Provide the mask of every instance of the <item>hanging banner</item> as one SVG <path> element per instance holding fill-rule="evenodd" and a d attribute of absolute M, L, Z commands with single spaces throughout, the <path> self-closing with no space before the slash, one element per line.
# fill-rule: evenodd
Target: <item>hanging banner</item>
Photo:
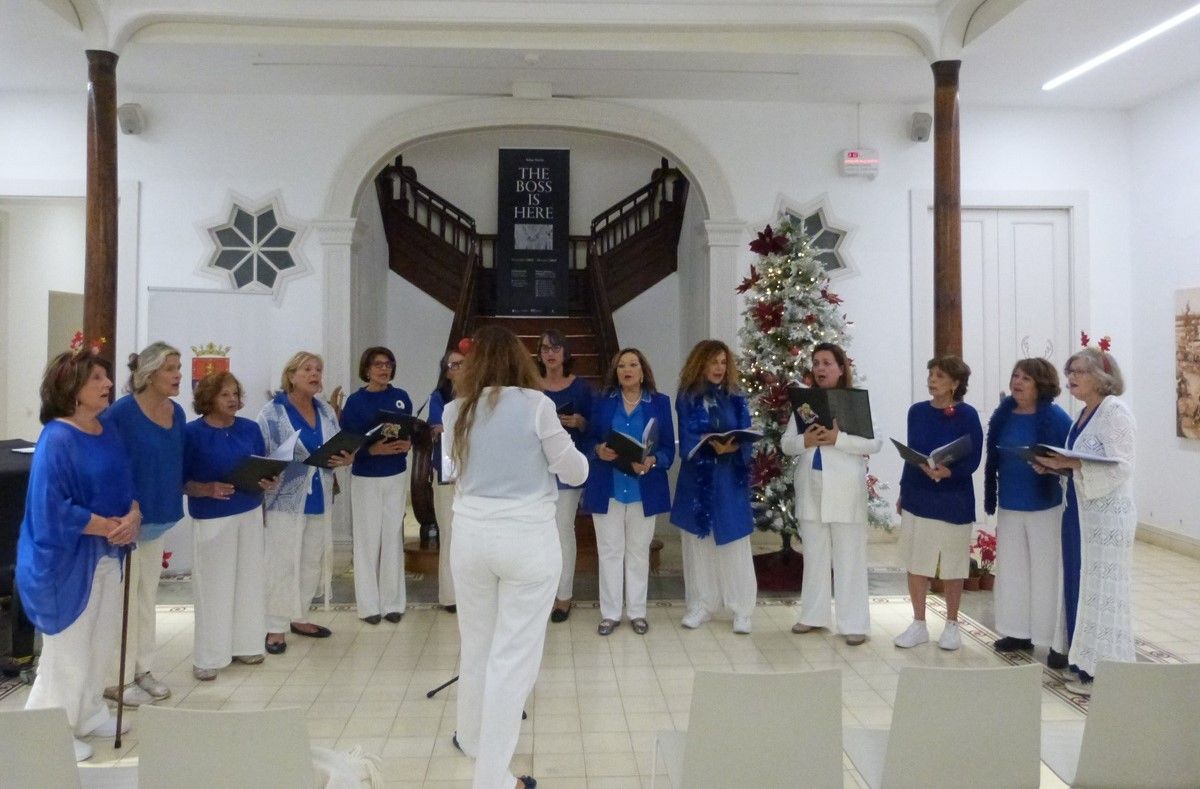
<path fill-rule="evenodd" d="M 569 150 L 499 149 L 497 238 L 494 251 L 494 263 L 496 271 L 496 300 L 498 313 L 508 315 L 565 315 L 568 309 L 569 245 Z"/>

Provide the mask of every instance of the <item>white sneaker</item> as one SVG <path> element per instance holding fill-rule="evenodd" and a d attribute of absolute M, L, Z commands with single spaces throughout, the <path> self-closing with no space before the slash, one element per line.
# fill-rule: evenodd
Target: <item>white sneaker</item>
<path fill-rule="evenodd" d="M 940 637 L 938 644 L 941 649 L 951 651 L 960 649 L 961 641 L 959 626 L 959 622 L 948 620 Z"/>
<path fill-rule="evenodd" d="M 76 763 L 85 761 L 93 756 L 94 750 L 91 745 L 77 738 L 73 738 L 73 744 Z"/>
<path fill-rule="evenodd" d="M 685 628 L 692 629 L 696 629 L 700 627 L 711 619 L 711 614 L 701 609 L 696 609 L 688 612 L 681 620 L 681 625 Z"/>
<path fill-rule="evenodd" d="M 752 631 L 752 616 L 735 616 L 733 622 L 733 632 L 737 634 L 750 634 Z"/>
<path fill-rule="evenodd" d="M 162 700 L 170 697 L 171 693 L 170 688 L 156 678 L 148 671 L 138 675 L 135 679 L 136 685 L 140 687 L 156 700 Z"/>
<path fill-rule="evenodd" d="M 112 715 L 107 720 L 88 732 L 86 736 L 109 737 L 113 737 L 117 734 L 116 723 L 116 716 Z M 123 716 L 122 720 L 121 731 L 122 734 L 128 733 L 132 729 L 132 724 L 128 717 Z"/>
<path fill-rule="evenodd" d="M 1090 697 L 1092 694 L 1092 689 L 1093 683 L 1085 683 L 1077 679 L 1074 681 L 1065 683 L 1064 688 L 1069 692 L 1077 695 Z"/>
<path fill-rule="evenodd" d="M 125 687 L 121 700 L 124 706 L 133 708 L 145 704 L 153 703 L 156 700 L 148 692 L 136 684 L 131 683 Z M 118 701 L 118 690 L 117 686 L 110 686 L 105 688 L 103 695 L 105 698 L 115 702 Z"/>
<path fill-rule="evenodd" d="M 895 646 L 902 648 L 911 648 L 929 642 L 929 637 L 926 622 L 914 620 L 904 632 L 897 636 L 894 640 Z"/>

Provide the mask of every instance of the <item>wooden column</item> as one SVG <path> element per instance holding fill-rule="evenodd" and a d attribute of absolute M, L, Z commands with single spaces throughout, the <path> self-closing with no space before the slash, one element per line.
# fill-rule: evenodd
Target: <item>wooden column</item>
<path fill-rule="evenodd" d="M 961 60 L 934 61 L 932 68 L 935 81 L 934 111 L 934 257 L 935 355 L 962 354 L 960 155 L 959 132 L 958 77 Z"/>
<path fill-rule="evenodd" d="M 84 319 L 83 332 L 89 342 L 105 338 L 100 355 L 115 363 L 117 281 L 118 205 L 117 160 L 117 114 L 115 72 L 118 55 L 104 50 L 87 50 L 88 72 L 86 225 L 85 248 Z"/>

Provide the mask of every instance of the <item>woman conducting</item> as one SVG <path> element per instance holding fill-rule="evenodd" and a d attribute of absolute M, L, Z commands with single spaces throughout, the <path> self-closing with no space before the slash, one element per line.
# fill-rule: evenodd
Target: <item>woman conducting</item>
<path fill-rule="evenodd" d="M 994 604 L 996 629 L 1002 636 L 993 643 L 997 652 L 1030 650 L 1035 646 L 1052 648 L 1058 609 L 1061 554 L 1062 489 L 1054 475 L 1038 475 L 1014 448 L 1040 444 L 1063 446 L 1071 425 L 1070 416 L 1052 401 L 1061 393 L 1058 374 L 1051 362 L 1041 358 L 1028 358 L 1017 361 L 1010 377 L 1010 395 L 1004 398 L 989 419 L 984 478 L 985 512 L 997 515 L 997 550 Z M 1066 668 L 1065 656 L 1052 651 L 1048 661 L 1053 668 Z"/>
<path fill-rule="evenodd" d="M 181 406 L 169 398 L 178 396 L 182 377 L 180 351 L 162 342 L 155 342 L 130 358 L 129 394 L 118 400 L 100 416 L 106 427 L 113 427 L 120 435 L 129 454 L 133 470 L 136 495 L 142 510 L 143 521 L 132 561 L 128 650 L 125 676 L 135 678 L 124 690 L 123 703 L 131 707 L 170 697 L 170 688 L 150 673 L 156 650 L 156 609 L 159 581 L 162 571 L 164 534 L 183 517 L 183 459 L 186 416 Z M 105 696 L 116 701 L 118 688 L 114 685 L 106 688 Z"/>
<path fill-rule="evenodd" d="M 285 628 L 298 635 L 320 638 L 330 637 L 332 631 L 309 621 L 308 609 L 324 575 L 324 595 L 327 602 L 330 596 L 332 539 L 333 469 L 351 464 L 352 454 L 345 451 L 331 458 L 329 468 L 321 469 L 298 463 L 290 465 L 281 475 L 279 487 L 267 497 L 265 538 L 266 572 L 266 652 L 279 655 L 286 650 Z M 262 407 L 257 420 L 269 454 L 298 433 L 293 459 L 301 462 L 338 432 L 336 415 L 332 406 L 316 397 L 323 387 L 323 361 L 319 355 L 300 350 L 286 363 L 281 376 L 281 390 Z"/>
<path fill-rule="evenodd" d="M 436 387 L 429 398 L 429 421 L 434 450 L 431 461 L 433 469 L 433 500 L 438 529 L 438 601 L 446 611 L 452 614 L 457 610 L 453 579 L 450 567 L 450 555 L 452 540 L 453 502 L 455 490 L 453 479 L 443 479 L 439 468 L 441 456 L 441 438 L 443 431 L 443 415 L 445 406 L 455 398 L 455 387 L 465 358 L 464 353 L 456 348 L 445 352 L 439 364 L 439 375 Z"/>
<path fill-rule="evenodd" d="M 187 424 L 184 469 L 189 513 L 193 519 L 193 565 L 192 580 L 195 608 L 193 659 L 193 677 L 208 682 L 233 661 L 251 665 L 263 662 L 263 635 L 265 631 L 263 491 L 275 489 L 275 479 L 260 479 L 258 492 L 241 491 L 225 481 L 248 455 L 266 455 L 263 437 L 255 421 L 236 416 L 243 403 L 242 387 L 232 373 L 221 372 L 205 377 L 195 389 L 193 409 L 200 417 Z"/>
<path fill-rule="evenodd" d="M 1136 427 L 1130 410 L 1118 397 L 1124 390 L 1123 378 L 1116 361 L 1106 350 L 1087 346 L 1070 358 L 1064 368 L 1071 395 L 1083 403 L 1083 409 L 1069 431 L 1066 447 L 1097 457 L 1110 458 L 1111 462 L 1057 456 L 1038 458 L 1040 470 L 1069 471 L 1062 525 L 1063 587 L 1069 664 L 1067 690 L 1082 695 L 1090 695 L 1096 667 L 1101 661 L 1133 662 L 1136 658 L 1131 617 L 1131 576 L 1137 516 L 1133 495 L 1132 476 L 1135 458 Z"/>
<path fill-rule="evenodd" d="M 837 630 L 851 647 L 864 643 L 870 631 L 867 562 L 867 509 L 866 456 L 880 451 L 882 440 L 855 436 L 839 429 L 836 420 L 829 430 L 816 423 L 800 432 L 793 412 L 781 442 L 783 453 L 798 457 L 794 473 L 796 518 L 799 522 L 805 561 L 798 622 L 791 630 L 796 634 L 830 626 L 833 622 L 830 605 L 832 596 L 831 570 L 837 581 Z M 818 343 L 812 353 L 812 374 L 815 386 L 825 389 L 852 387 L 851 366 L 843 348 L 833 343 Z"/>
<path fill-rule="evenodd" d="M 445 407 L 443 439 L 451 439 L 450 453 L 458 469 L 454 507 L 455 538 L 451 561 L 457 595 L 461 651 L 455 744 L 475 760 L 473 789 L 531 789 L 537 782 L 531 777 L 514 778 L 509 766 L 518 738 L 522 707 L 536 680 L 544 646 L 546 623 L 563 566 L 555 518 L 556 476 L 568 485 L 580 485 L 587 477 L 587 462 L 559 421 L 553 403 L 541 392 L 536 367 L 516 336 L 502 327 L 486 326 L 478 331 L 457 388 L 459 398 Z"/>
<path fill-rule="evenodd" d="M 687 612 L 681 622 L 685 628 L 699 628 L 724 606 L 733 612 L 733 632 L 750 634 L 757 589 L 749 538 L 753 526 L 748 481 L 752 443 L 706 436 L 750 427 L 750 416 L 746 399 L 737 389 L 737 370 L 729 347 L 719 340 L 704 340 L 692 349 L 681 372 L 676 407 L 680 435 L 679 450 L 682 459 L 675 498 L 671 512 L 671 522 L 681 529 Z"/>
<path fill-rule="evenodd" d="M 964 579 L 969 575 L 970 540 L 976 513 L 972 476 L 982 458 L 982 430 L 976 409 L 964 402 L 971 370 L 958 356 L 941 356 L 928 361 L 927 387 L 932 399 L 914 404 L 908 411 L 907 444 L 925 455 L 964 436 L 970 436 L 971 448 L 965 455 L 942 466 L 904 464 L 898 506 L 902 516 L 898 549 L 906 570 L 914 620 L 894 641 L 896 647 L 911 648 L 929 641 L 926 620 L 926 596 L 931 577 L 943 578 L 947 610 L 945 627 L 938 641 L 941 649 L 956 650 L 962 645 L 957 618 Z"/>
<path fill-rule="evenodd" d="M 359 617 L 368 624 L 377 625 L 383 617 L 394 624 L 400 621 L 406 609 L 403 525 L 407 501 L 404 473 L 407 467 L 407 454 L 411 447 L 411 438 L 374 441 L 360 449 L 354 457 L 350 490 L 353 521 L 353 558 L 356 605 Z M 396 366 L 395 355 L 386 347 L 376 346 L 364 350 L 359 361 L 359 378 L 366 384 L 347 398 L 341 413 L 342 427 L 353 432 L 365 434 L 379 423 L 380 411 L 412 416 L 412 403 L 406 391 L 391 385 Z"/>
<path fill-rule="evenodd" d="M 586 455 L 588 438 L 588 416 L 592 410 L 593 392 L 588 382 L 572 373 L 573 361 L 565 336 L 557 330 L 552 329 L 542 333 L 539 342 L 538 364 L 543 392 L 555 403 L 560 423 L 566 428 L 577 448 Z M 568 619 L 572 605 L 576 555 L 575 521 L 582 490 L 578 487 L 570 487 L 560 481 L 556 515 L 563 561 L 563 570 L 551 615 L 551 622 L 563 622 Z"/>
<path fill-rule="evenodd" d="M 40 421 L 44 424 L 33 458 L 26 507 L 19 534 L 16 579 L 27 615 L 44 637 L 36 678 L 25 705 L 27 709 L 62 707 L 73 731 L 76 761 L 89 759 L 94 749 L 78 737 L 116 735 L 116 723 L 100 693 L 121 633 L 122 563 L 127 547 L 136 540 L 141 517 L 134 493 L 132 469 L 117 430 L 104 427 L 97 416 L 108 406 L 112 384 L 109 364 L 86 350 L 59 353 L 47 366 L 41 387 Z M 128 731 L 128 717 L 121 728 Z"/>
<path fill-rule="evenodd" d="M 597 400 L 592 412 L 592 440 L 595 445 L 584 499 L 585 509 L 593 514 L 598 547 L 601 618 L 597 633 L 606 637 L 621 621 L 623 600 L 634 632 L 642 636 L 648 629 L 646 602 L 648 589 L 649 551 L 657 515 L 670 510 L 670 490 L 666 472 L 675 459 L 675 440 L 669 397 L 657 392 L 651 367 L 639 350 L 627 347 L 616 355 L 606 378 L 606 393 Z M 612 430 L 640 439 L 651 419 L 656 423 L 654 449 L 642 462 L 633 462 L 631 475 L 614 464 L 618 456 L 605 442 Z"/>

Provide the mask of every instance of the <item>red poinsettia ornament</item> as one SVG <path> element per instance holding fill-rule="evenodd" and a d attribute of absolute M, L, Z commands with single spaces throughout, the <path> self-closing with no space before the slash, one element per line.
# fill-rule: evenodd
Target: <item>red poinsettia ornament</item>
<path fill-rule="evenodd" d="M 843 299 L 826 288 L 822 288 L 819 293 L 823 299 L 829 303 L 834 305 L 842 303 Z"/>
<path fill-rule="evenodd" d="M 782 303 L 766 302 L 760 302 L 751 308 L 752 313 L 760 331 L 767 333 L 781 325 L 785 307 Z"/>
<path fill-rule="evenodd" d="M 752 264 L 750 270 L 750 276 L 744 279 L 736 289 L 736 293 L 743 294 L 751 289 L 759 282 L 761 278 L 756 269 Z"/>
<path fill-rule="evenodd" d="M 756 239 L 749 244 L 750 250 L 764 257 L 773 253 L 781 253 L 786 251 L 789 242 L 786 236 L 775 234 L 771 226 L 767 225 L 762 232 L 758 233 Z"/>
<path fill-rule="evenodd" d="M 1098 345 L 1100 350 L 1107 353 L 1110 349 L 1111 345 L 1111 341 L 1110 337 L 1106 335 L 1099 340 Z"/>

